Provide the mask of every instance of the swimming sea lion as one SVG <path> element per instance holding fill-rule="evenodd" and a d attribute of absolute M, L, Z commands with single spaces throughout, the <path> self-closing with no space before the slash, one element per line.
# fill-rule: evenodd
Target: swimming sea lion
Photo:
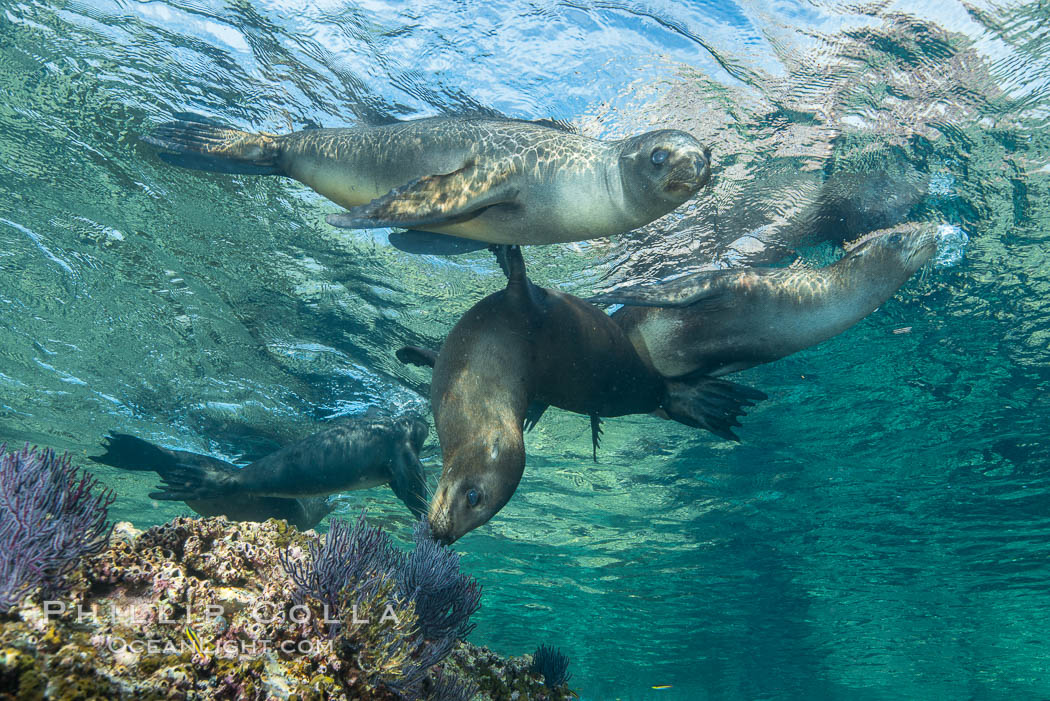
<path fill-rule="evenodd" d="M 583 240 L 625 232 L 657 219 L 691 198 L 710 179 L 710 152 L 686 131 L 659 130 L 616 141 L 601 141 L 579 135 L 557 123 L 474 117 L 423 119 L 379 126 L 305 130 L 282 135 L 239 131 L 199 117 L 185 116 L 184 120 L 163 124 L 143 140 L 166 151 L 159 155 L 168 163 L 195 169 L 230 173 L 284 175 L 299 181 L 350 211 L 326 217 L 331 225 L 348 228 L 402 227 L 417 230 L 402 237 L 406 248 L 429 253 L 428 241 L 442 241 L 457 249 L 456 237 L 469 239 L 468 249 L 484 248 L 484 243 L 541 244 Z M 447 235 L 444 239 L 421 234 L 418 230 Z"/>
<path fill-rule="evenodd" d="M 851 327 L 886 301 L 936 253 L 935 226 L 911 224 L 875 232 L 848 246 L 847 254 L 825 268 L 742 268 L 696 273 L 659 285 L 619 290 L 591 298 L 594 303 L 628 304 L 611 316 L 630 339 L 645 362 L 663 377 L 673 378 L 700 373 L 716 377 L 778 359 L 828 339 Z"/>
<path fill-rule="evenodd" d="M 274 497 L 295 498 L 319 496 L 389 484 L 395 493 L 417 517 L 426 511 L 426 495 L 424 469 L 417 456 L 428 434 L 428 425 L 419 417 L 411 414 L 395 419 L 371 418 L 345 419 L 296 443 L 284 447 L 240 469 L 216 466 L 214 459 L 177 458 L 160 473 L 164 483 L 159 492 L 150 493 L 151 498 L 167 500 L 186 500 Z"/>
<path fill-rule="evenodd" d="M 645 366 L 625 335 L 604 312 L 576 297 L 529 283 L 519 247 L 512 247 L 507 253 L 508 286 L 482 300 L 465 313 L 446 338 L 438 354 L 407 347 L 397 353 L 401 361 L 433 366 L 431 402 L 443 456 L 443 471 L 427 515 L 435 537 L 446 544 L 488 521 L 512 497 L 524 471 L 523 423 L 531 410 L 534 419 L 548 404 L 590 416 L 596 443 L 599 418 L 660 411 L 670 418 L 735 440 L 731 427 L 739 424 L 736 418 L 765 394 L 733 383 L 706 377 L 667 382 Z"/>
<path fill-rule="evenodd" d="M 270 518 L 284 519 L 302 531 L 315 527 L 334 507 L 327 497 L 291 498 L 243 496 L 238 498 L 223 497 L 185 500 L 185 502 L 193 511 L 204 517 L 223 516 L 232 521 L 264 521 Z M 93 461 L 122 469 L 154 471 L 163 477 L 179 465 L 195 465 L 212 472 L 236 473 L 241 469 L 223 460 L 190 452 L 164 448 L 127 434 L 113 433 L 106 437 L 105 454 L 98 456 L 88 456 Z"/>

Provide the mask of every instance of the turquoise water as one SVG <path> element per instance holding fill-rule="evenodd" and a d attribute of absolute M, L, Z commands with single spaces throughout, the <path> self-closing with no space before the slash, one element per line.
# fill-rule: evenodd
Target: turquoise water
<path fill-rule="evenodd" d="M 383 232 L 333 230 L 322 217 L 338 208 L 290 180 L 193 174 L 163 165 L 137 137 L 178 111 L 192 111 L 264 131 L 490 110 L 520 118 L 566 118 L 588 135 L 614 138 L 657 126 L 684 128 L 714 146 L 712 188 L 667 218 L 618 240 L 527 249 L 530 274 L 539 283 L 586 295 L 611 282 L 639 282 L 732 259 L 730 242 L 762 226 L 787 250 L 820 264 L 835 254 L 798 223 L 821 181 L 839 171 L 873 175 L 869 217 L 889 216 L 895 191 L 922 189 L 909 216 L 956 225 L 970 237 L 960 262 L 925 269 L 870 318 L 825 344 L 735 378 L 771 395 L 745 419 L 740 446 L 650 416 L 608 420 L 599 464 L 591 463 L 588 420 L 552 409 L 527 440 L 528 466 L 517 495 L 493 521 L 456 544 L 485 591 L 474 642 L 517 655 L 549 642 L 570 654 L 573 683 L 584 699 L 1018 699 L 1050 696 L 1050 559 L 1050 446 L 1050 258 L 1049 10 L 1039 3 L 939 4 L 762 3 L 222 3 L 188 2 L 0 3 L 0 442 L 32 441 L 86 457 L 110 429 L 221 457 L 249 459 L 315 430 L 326 417 L 361 414 L 370 406 L 425 411 L 424 373 L 400 366 L 391 352 L 405 343 L 435 347 L 461 313 L 504 281 L 487 253 L 448 259 L 407 256 L 387 246 Z M 120 494 L 113 515 L 145 527 L 189 510 L 148 500 L 149 478 L 99 467 L 95 472 Z M 387 489 L 340 496 L 343 514 L 363 507 L 404 538 L 411 517 Z M 441 455 L 432 432 L 423 459 L 436 481 Z"/>

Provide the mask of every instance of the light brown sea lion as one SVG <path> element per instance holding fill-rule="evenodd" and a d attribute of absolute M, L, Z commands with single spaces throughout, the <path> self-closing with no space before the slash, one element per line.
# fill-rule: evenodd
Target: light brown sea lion
<path fill-rule="evenodd" d="M 404 362 L 434 366 L 430 397 L 445 465 L 427 515 L 436 538 L 448 544 L 489 520 L 512 496 L 526 467 L 522 425 L 529 413 L 534 421 L 548 404 L 591 416 L 594 443 L 598 439 L 598 417 L 657 412 L 690 426 L 705 428 L 725 438 L 736 439 L 731 429 L 745 408 L 766 395 L 740 385 L 706 377 L 668 382 L 654 373 L 641 361 L 628 339 L 605 312 L 576 297 L 529 283 L 520 250 L 514 246 L 506 252 L 507 287 L 483 299 L 463 315 L 436 354 L 416 348 L 402 348 L 397 355 Z"/>
<path fill-rule="evenodd" d="M 672 378 L 698 373 L 719 376 L 773 361 L 836 336 L 865 317 L 891 297 L 936 251 L 935 226 L 928 224 L 908 224 L 872 233 L 849 245 L 845 256 L 825 268 L 742 268 L 696 273 L 663 284 L 614 291 L 591 298 L 594 303 L 627 304 L 611 316 L 633 343 L 643 360 L 662 376 Z"/>
<path fill-rule="evenodd" d="M 326 217 L 331 225 L 348 228 L 402 227 L 411 229 L 403 247 L 414 252 L 461 252 L 438 250 L 441 242 L 455 249 L 462 238 L 478 242 L 461 248 L 484 248 L 484 242 L 503 244 L 545 244 L 590 239 L 624 232 L 651 222 L 690 199 L 710 179 L 710 152 L 685 131 L 659 130 L 612 142 L 584 137 L 556 123 L 473 117 L 423 119 L 379 126 L 305 130 L 283 135 L 243 132 L 191 115 L 161 126 L 142 140 L 164 150 L 161 159 L 186 168 L 232 173 L 284 175 L 300 181 L 350 211 Z M 417 231 L 447 235 L 428 238 Z"/>

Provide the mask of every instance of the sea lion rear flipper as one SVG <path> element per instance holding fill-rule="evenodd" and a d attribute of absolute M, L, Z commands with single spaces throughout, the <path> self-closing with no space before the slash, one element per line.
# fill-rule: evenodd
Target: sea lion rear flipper
<path fill-rule="evenodd" d="M 705 429 L 722 438 L 740 442 L 731 428 L 741 425 L 737 418 L 746 414 L 745 407 L 753 406 L 756 402 L 768 398 L 763 392 L 732 382 L 707 376 L 700 376 L 694 379 L 670 380 L 666 382 L 666 397 L 663 407 L 669 418 L 689 426 Z"/>
<path fill-rule="evenodd" d="M 433 368 L 437 358 L 437 352 L 419 347 L 411 346 L 406 346 L 397 350 L 395 354 L 398 360 L 404 364 L 409 364 L 421 367 L 429 367 Z"/>
<path fill-rule="evenodd" d="M 538 402 L 533 402 L 528 405 L 524 418 L 523 425 L 524 431 L 531 431 L 537 424 L 549 406 L 549 404 Z"/>
<path fill-rule="evenodd" d="M 238 480 L 240 470 L 219 461 L 207 459 L 205 455 L 201 460 L 187 461 L 176 459 L 173 465 L 164 470 L 160 475 L 163 481 L 156 492 L 149 493 L 151 499 L 178 501 L 212 499 L 234 494 L 239 491 Z"/>
<path fill-rule="evenodd" d="M 447 224 L 468 219 L 486 207 L 514 202 L 519 191 L 509 183 L 513 168 L 510 162 L 498 162 L 480 166 L 472 162 L 449 174 L 423 176 L 391 191 L 367 204 L 351 208 L 344 213 L 327 215 L 326 220 L 331 226 L 361 229 L 391 227 L 417 228 Z"/>
<path fill-rule="evenodd" d="M 149 442 L 131 435 L 112 432 L 104 438 L 103 448 L 106 452 L 98 456 L 87 456 L 94 462 L 126 470 L 145 471 L 162 471 L 173 463 L 173 457 L 163 449 Z"/>
<path fill-rule="evenodd" d="M 277 143 L 278 137 L 269 134 L 245 132 L 222 125 L 210 119 L 191 114 L 179 113 L 179 120 L 166 123 L 155 128 L 151 134 L 141 137 L 142 141 L 163 150 L 158 155 L 164 162 L 189 169 L 236 174 L 268 175 L 283 174 L 277 163 L 279 152 Z"/>
<path fill-rule="evenodd" d="M 406 447 L 399 451 L 393 462 L 391 477 L 389 484 L 394 493 L 409 509 L 415 518 L 419 518 L 428 511 L 427 493 L 424 468 L 419 459 L 413 452 Z"/>
<path fill-rule="evenodd" d="M 586 300 L 593 304 L 618 304 L 634 306 L 667 307 L 678 307 L 701 305 L 712 310 L 727 309 L 731 307 L 734 301 L 734 277 L 740 277 L 742 269 L 730 269 L 728 270 L 702 271 L 654 285 L 644 285 L 622 288 L 590 297 Z M 762 274 L 758 269 L 749 269 L 749 272 Z"/>
<path fill-rule="evenodd" d="M 489 246 L 486 242 L 448 235 L 416 230 L 410 230 L 401 232 L 393 232 L 388 237 L 390 244 L 401 251 L 412 254 L 450 256 L 481 250 Z"/>

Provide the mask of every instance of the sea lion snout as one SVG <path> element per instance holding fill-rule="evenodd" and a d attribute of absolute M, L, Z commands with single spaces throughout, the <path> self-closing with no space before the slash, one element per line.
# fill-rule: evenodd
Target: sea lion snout
<path fill-rule="evenodd" d="M 711 174 L 711 149 L 686 132 L 678 130 L 657 130 L 621 142 L 622 173 L 627 191 L 637 197 L 641 195 L 677 205 L 686 201 L 709 182 Z"/>
<path fill-rule="evenodd" d="M 693 154 L 693 163 L 696 176 L 695 183 L 695 191 L 700 189 L 709 182 L 711 175 L 711 148 L 704 146 L 699 154 Z"/>
<path fill-rule="evenodd" d="M 435 541 L 447 546 L 452 544 L 459 536 L 453 534 L 450 510 L 447 503 L 447 491 L 440 489 L 433 497 L 427 516 L 427 520 L 431 529 L 431 534 Z"/>
<path fill-rule="evenodd" d="M 444 468 L 429 509 L 428 516 L 434 538 L 448 546 L 463 535 L 486 523 L 505 506 L 515 491 L 524 472 L 525 460 L 524 446 L 520 428 L 515 431 L 513 425 L 500 424 L 501 430 L 486 431 L 484 437 L 444 450 Z"/>
<path fill-rule="evenodd" d="M 918 226 L 911 232 L 902 234 L 902 243 L 908 259 L 908 267 L 914 271 L 926 264 L 937 253 L 938 243 L 933 225 L 924 224 Z"/>
<path fill-rule="evenodd" d="M 937 250 L 936 227 L 929 223 L 906 223 L 898 226 L 869 233 L 857 240 L 843 245 L 847 252 L 857 256 L 875 256 L 892 262 L 906 272 L 909 276 L 923 266 L 935 255 Z"/>

